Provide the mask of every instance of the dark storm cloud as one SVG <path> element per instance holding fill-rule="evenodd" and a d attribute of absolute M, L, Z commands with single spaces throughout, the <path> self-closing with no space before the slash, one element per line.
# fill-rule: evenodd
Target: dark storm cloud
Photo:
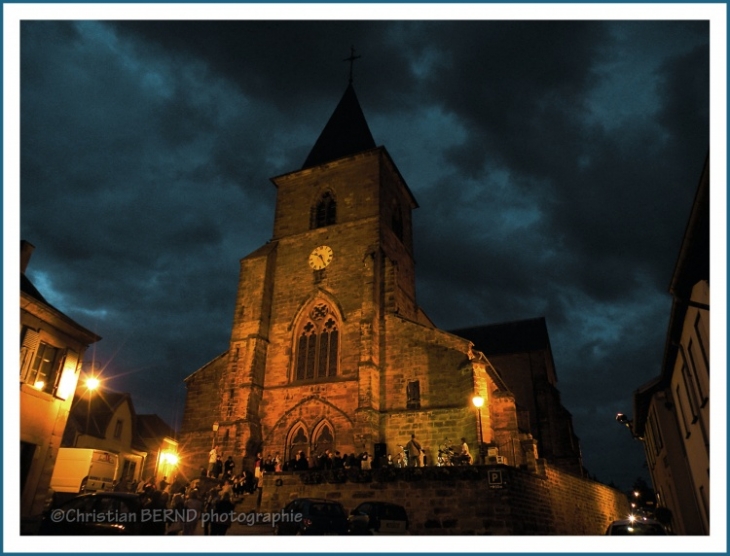
<path fill-rule="evenodd" d="M 178 21 L 56 22 L 28 21 L 21 24 L 21 235 L 37 246 L 28 273 L 50 301 L 104 338 L 92 351 L 118 389 L 132 392 L 138 412 L 157 412 L 172 423 L 180 417 L 184 396 L 183 378 L 228 348 L 240 259 L 270 239 L 276 191 L 268 178 L 300 168 L 347 84 L 350 44 L 363 56 L 354 64 L 355 88 L 377 144 L 385 144 L 420 204 L 414 223 L 419 303 L 439 327 L 448 329 L 543 316 L 547 319 L 564 404 L 572 412 L 588 469 L 603 480 L 629 485 L 641 472 L 641 450 L 611 418 L 618 411 L 630 411 L 632 390 L 658 373 L 670 304 L 666 290 L 708 145 L 708 26 L 706 22 L 494 21 Z"/>

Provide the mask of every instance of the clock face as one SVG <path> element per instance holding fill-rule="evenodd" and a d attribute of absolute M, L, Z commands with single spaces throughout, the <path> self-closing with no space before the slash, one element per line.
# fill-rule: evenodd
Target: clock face
<path fill-rule="evenodd" d="M 310 267 L 315 270 L 321 270 L 330 264 L 333 258 L 333 250 L 329 246 L 323 245 L 315 248 L 311 253 L 308 260 Z"/>

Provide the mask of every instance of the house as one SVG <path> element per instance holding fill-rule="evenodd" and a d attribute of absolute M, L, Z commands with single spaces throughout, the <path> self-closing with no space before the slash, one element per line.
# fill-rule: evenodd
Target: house
<path fill-rule="evenodd" d="M 709 247 L 709 156 L 701 176 L 669 289 L 672 299 L 669 325 L 660 375 L 638 389 L 634 395 L 634 420 L 632 426 L 633 434 L 643 440 L 648 465 L 657 499 L 658 505 L 671 511 L 673 531 L 678 534 L 709 534 L 710 520 L 710 467 L 709 463 L 710 433 L 709 364 L 710 356 Z"/>
<path fill-rule="evenodd" d="M 34 248 L 28 241 L 21 241 L 20 292 L 20 510 L 21 518 L 37 517 L 42 511 L 47 497 L 52 473 L 73 399 L 85 351 L 101 338 L 79 324 L 48 302 L 25 274 Z"/>
<path fill-rule="evenodd" d="M 108 451 L 118 455 L 119 463 L 116 480 L 123 485 L 130 485 L 142 478 L 142 472 L 147 454 L 144 444 L 140 442 L 136 430 L 136 416 L 130 395 L 103 389 L 86 389 L 82 387 L 77 390 L 63 437 L 62 447 L 88 448 Z"/>

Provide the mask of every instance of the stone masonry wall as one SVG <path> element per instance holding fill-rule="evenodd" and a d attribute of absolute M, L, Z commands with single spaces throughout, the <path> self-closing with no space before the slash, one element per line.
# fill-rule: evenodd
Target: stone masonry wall
<path fill-rule="evenodd" d="M 435 467 L 374 470 L 370 472 L 349 470 L 339 474 L 314 471 L 264 475 L 260 511 L 278 511 L 296 497 L 315 497 L 340 501 L 348 512 L 364 501 L 389 501 L 403 505 L 407 510 L 412 535 L 602 535 L 611 521 L 621 518 L 629 512 L 627 499 L 621 492 L 591 480 L 576 477 L 548 467 L 541 461 L 543 473 L 537 474 L 505 465 L 451 467 Z M 338 482 L 347 474 L 347 482 Z"/>
<path fill-rule="evenodd" d="M 188 478 L 198 477 L 200 466 L 207 467 L 209 452 L 216 436 L 212 429 L 212 423 L 219 419 L 221 399 L 221 380 L 228 361 L 228 352 L 225 352 L 186 379 L 187 395 L 180 434 L 182 441 L 180 448 L 184 453 L 181 472 Z"/>

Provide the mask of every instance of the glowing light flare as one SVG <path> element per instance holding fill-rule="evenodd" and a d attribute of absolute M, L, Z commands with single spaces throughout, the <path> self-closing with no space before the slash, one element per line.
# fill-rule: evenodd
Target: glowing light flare
<path fill-rule="evenodd" d="M 94 377 L 90 377 L 86 379 L 85 384 L 86 388 L 90 391 L 93 391 L 97 389 L 100 385 L 100 381 L 98 378 Z"/>
<path fill-rule="evenodd" d="M 41 380 L 39 380 L 34 383 L 34 388 L 40 391 L 42 391 L 45 385 L 45 382 Z"/>
<path fill-rule="evenodd" d="M 170 465 L 174 466 L 179 462 L 179 458 L 177 454 L 169 452 L 162 452 L 160 457 L 161 461 Z"/>
<path fill-rule="evenodd" d="M 472 402 L 475 407 L 480 408 L 484 405 L 484 398 L 480 396 L 477 395 L 472 398 Z"/>

